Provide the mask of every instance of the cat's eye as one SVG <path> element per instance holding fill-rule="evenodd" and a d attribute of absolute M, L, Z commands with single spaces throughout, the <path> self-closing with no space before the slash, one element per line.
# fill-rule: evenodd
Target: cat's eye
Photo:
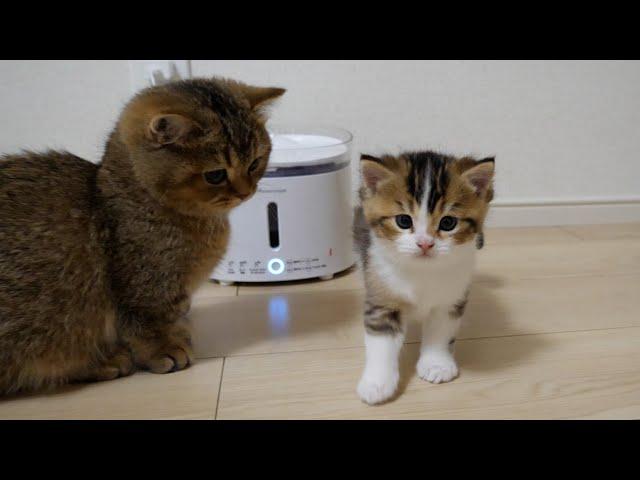
<path fill-rule="evenodd" d="M 395 217 L 396 223 L 401 229 L 407 229 L 411 228 L 413 224 L 411 216 L 404 214 L 400 214 Z"/>
<path fill-rule="evenodd" d="M 204 178 L 207 183 L 214 185 L 218 185 L 224 182 L 227 178 L 227 173 L 226 169 L 219 169 L 211 171 L 204 173 Z"/>
<path fill-rule="evenodd" d="M 445 216 L 441 220 L 440 219 L 439 230 L 444 231 L 449 231 L 453 230 L 456 226 L 458 222 L 457 218 L 450 216 Z"/>
<path fill-rule="evenodd" d="M 255 171 L 259 165 L 260 161 L 260 159 L 255 159 L 250 165 L 248 169 L 248 172 L 251 173 Z"/>

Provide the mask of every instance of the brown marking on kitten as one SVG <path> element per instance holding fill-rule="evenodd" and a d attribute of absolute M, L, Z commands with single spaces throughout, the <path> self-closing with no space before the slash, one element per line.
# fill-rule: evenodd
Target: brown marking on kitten
<path fill-rule="evenodd" d="M 452 306 L 451 310 L 449 311 L 449 315 L 453 318 L 460 318 L 464 314 L 468 300 L 469 291 L 468 289 L 463 298 L 462 298 Z"/>
<path fill-rule="evenodd" d="M 272 146 L 264 126 L 264 108 L 285 90 L 251 87 L 225 79 L 196 79 L 145 89 L 128 102 L 108 140 L 102 162 L 99 166 L 64 152 L 27 153 L 0 158 L 0 366 L 0 394 L 58 385 L 66 382 L 113 378 L 131 373 L 135 366 L 162 373 L 186 367 L 194 360 L 186 317 L 192 293 L 223 256 L 229 236 L 228 211 L 253 194 L 265 169 Z M 208 183 L 203 174 L 224 168 L 229 178 L 216 185 Z"/>
<path fill-rule="evenodd" d="M 404 328 L 399 310 L 386 306 L 374 305 L 368 302 L 365 303 L 364 321 L 366 330 L 370 333 L 379 334 L 395 334 L 401 332 Z"/>

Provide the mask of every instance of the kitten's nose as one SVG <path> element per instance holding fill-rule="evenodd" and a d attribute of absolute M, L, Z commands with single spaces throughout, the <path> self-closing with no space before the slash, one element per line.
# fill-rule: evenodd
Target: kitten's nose
<path fill-rule="evenodd" d="M 425 237 L 423 238 L 419 238 L 416 242 L 417 246 L 420 247 L 423 252 L 426 253 L 434 246 L 434 241 Z"/>

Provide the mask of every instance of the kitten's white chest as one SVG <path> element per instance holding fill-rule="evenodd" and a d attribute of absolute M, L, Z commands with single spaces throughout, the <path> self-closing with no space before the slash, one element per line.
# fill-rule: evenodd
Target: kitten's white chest
<path fill-rule="evenodd" d="M 417 312 L 427 314 L 434 306 L 450 306 L 461 299 L 469 286 L 475 262 L 475 250 L 464 246 L 454 255 L 433 259 L 406 258 L 388 257 L 383 250 L 372 245 L 370 260 L 386 287 L 397 297 L 413 305 Z"/>
<path fill-rule="evenodd" d="M 414 300 L 413 304 L 418 312 L 426 314 L 434 307 L 439 306 L 444 306 L 449 307 L 464 297 L 470 283 L 473 264 L 463 266 L 461 265 L 456 268 L 450 268 L 445 271 L 439 270 L 434 272 L 430 272 L 415 279 L 414 286 L 412 292 Z"/>

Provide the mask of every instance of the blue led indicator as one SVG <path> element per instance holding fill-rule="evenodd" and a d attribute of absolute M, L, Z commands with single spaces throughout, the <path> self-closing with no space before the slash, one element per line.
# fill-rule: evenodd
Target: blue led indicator
<path fill-rule="evenodd" d="M 270 273 L 274 275 L 278 275 L 282 273 L 285 269 L 285 265 L 283 261 L 277 258 L 274 258 L 269 261 L 267 266 Z"/>

